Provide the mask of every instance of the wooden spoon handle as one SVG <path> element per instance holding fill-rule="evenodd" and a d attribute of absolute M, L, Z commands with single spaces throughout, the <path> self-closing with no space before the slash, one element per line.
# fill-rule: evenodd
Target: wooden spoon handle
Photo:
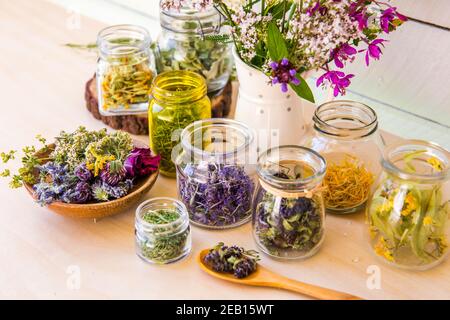
<path fill-rule="evenodd" d="M 338 291 L 317 286 L 286 278 L 280 277 L 277 282 L 271 282 L 270 286 L 291 291 L 299 293 L 315 298 L 325 300 L 362 300 L 362 298 Z"/>

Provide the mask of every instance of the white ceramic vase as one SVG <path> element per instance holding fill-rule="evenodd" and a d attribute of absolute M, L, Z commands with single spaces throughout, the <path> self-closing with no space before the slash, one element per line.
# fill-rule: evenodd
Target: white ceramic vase
<path fill-rule="evenodd" d="M 236 106 L 235 119 L 244 123 L 254 130 L 257 140 L 258 151 L 263 152 L 266 148 L 282 145 L 298 145 L 304 136 L 306 129 L 306 122 L 303 114 L 305 101 L 296 95 L 296 94 L 290 87 L 287 93 L 283 93 L 279 85 L 271 85 L 269 78 L 260 71 L 247 65 L 234 53 L 236 67 L 239 83 L 239 91 Z"/>

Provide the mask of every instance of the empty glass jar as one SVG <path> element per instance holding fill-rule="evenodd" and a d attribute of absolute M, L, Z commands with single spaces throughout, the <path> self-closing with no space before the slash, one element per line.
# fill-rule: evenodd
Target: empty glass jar
<path fill-rule="evenodd" d="M 449 168 L 449 152 L 437 145 L 429 142 L 417 140 L 407 140 L 386 148 L 382 162 L 383 172 L 378 182 L 367 208 L 367 221 L 369 225 L 370 243 L 375 253 L 386 262 L 399 267 L 423 270 L 434 266 L 441 262 L 448 253 L 450 203 Z"/>
<path fill-rule="evenodd" d="M 326 170 L 326 164 L 324 158 L 311 149 L 297 146 L 281 146 L 268 150 L 259 157 L 257 170 L 259 181 L 255 196 L 253 206 L 253 231 L 255 240 L 262 251 L 273 257 L 291 259 L 308 257 L 317 252 L 324 238 L 325 211 L 323 201 L 321 184 Z"/>
<path fill-rule="evenodd" d="M 316 110 L 313 119 L 313 126 L 303 145 L 320 153 L 327 160 L 327 171 L 323 183 L 326 188 L 324 192 L 325 206 L 328 212 L 339 214 L 345 214 L 359 211 L 364 208 L 372 186 L 381 169 L 379 163 L 383 144 L 379 134 L 377 116 L 374 110 L 362 103 L 351 101 L 341 101 L 337 100 L 320 105 Z"/>
<path fill-rule="evenodd" d="M 136 210 L 135 227 L 136 247 L 137 255 L 145 261 L 158 264 L 167 264 L 179 260 L 188 254 L 191 249 L 191 238 L 188 213 L 184 204 L 174 199 L 161 197 L 148 200 L 142 203 Z"/>
<path fill-rule="evenodd" d="M 183 130 L 181 137 L 182 150 L 177 161 L 177 181 L 180 200 L 186 205 L 192 224 L 208 228 L 220 229 L 236 227 L 250 220 L 252 199 L 254 188 L 254 182 L 250 164 L 251 162 L 250 156 L 257 153 L 250 152 L 250 146 L 253 139 L 253 135 L 248 127 L 236 121 L 228 119 L 206 119 L 194 123 Z"/>
<path fill-rule="evenodd" d="M 97 64 L 97 74 L 96 72 L 99 111 L 102 115 L 107 116 L 146 113 L 148 108 L 148 104 L 151 85 L 153 78 L 154 60 L 150 50 L 150 37 L 146 29 L 138 26 L 130 25 L 116 25 L 102 30 L 98 35 L 97 44 L 99 52 L 99 58 Z"/>
<path fill-rule="evenodd" d="M 208 94 L 210 97 L 225 87 L 229 79 L 233 64 L 230 46 L 228 43 L 216 41 L 207 38 L 211 36 L 219 36 L 223 21 L 218 11 L 211 5 L 201 10 L 183 7 L 178 10 L 171 9 L 167 10 L 161 8 L 160 14 L 161 32 L 155 46 L 156 65 L 159 73 L 164 71 L 177 70 L 187 70 L 196 72 L 204 76 L 206 80 L 208 89 Z"/>
<path fill-rule="evenodd" d="M 157 154 L 161 155 L 160 172 L 165 175 L 175 178 L 176 172 L 172 152 L 173 148 L 178 145 L 181 131 L 190 124 L 198 120 L 211 117 L 211 103 L 206 94 L 206 84 L 204 78 L 196 73 L 188 71 L 168 71 L 158 75 L 154 81 L 152 89 L 152 99 L 148 111 L 150 143 L 151 149 Z"/>

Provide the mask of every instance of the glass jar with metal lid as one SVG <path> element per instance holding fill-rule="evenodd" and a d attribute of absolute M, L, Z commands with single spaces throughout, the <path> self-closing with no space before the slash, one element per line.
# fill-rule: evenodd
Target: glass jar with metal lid
<path fill-rule="evenodd" d="M 405 140 L 387 147 L 384 153 L 382 162 L 383 172 L 372 195 L 367 207 L 367 219 L 370 235 L 370 243 L 375 253 L 386 262 L 398 267 L 422 270 L 430 268 L 442 262 L 448 253 L 450 225 L 449 221 L 450 209 L 450 187 L 449 183 L 450 173 L 450 155 L 448 151 L 434 143 L 418 140 Z"/>
<path fill-rule="evenodd" d="M 97 44 L 99 52 L 99 56 L 96 75 L 99 111 L 102 115 L 107 116 L 147 113 L 148 104 L 151 85 L 154 75 L 154 60 L 150 48 L 151 39 L 146 29 L 133 25 L 116 25 L 102 30 L 98 35 Z"/>
<path fill-rule="evenodd" d="M 155 45 L 156 66 L 158 72 L 173 70 L 187 70 L 196 72 L 204 76 L 207 82 L 208 94 L 210 97 L 224 88 L 229 79 L 233 64 L 230 45 L 224 41 L 220 42 L 212 39 L 212 37 L 220 35 L 223 19 L 217 10 L 211 5 L 201 10 L 186 7 L 182 7 L 178 10 L 174 9 L 160 9 L 160 21 L 162 30 Z"/>
<path fill-rule="evenodd" d="M 383 147 L 383 143 L 379 133 L 377 116 L 374 110 L 367 105 L 353 101 L 338 100 L 322 104 L 315 110 L 312 127 L 302 144 L 320 153 L 327 160 L 327 170 L 323 183 L 326 188 L 324 192 L 325 207 L 329 213 L 343 214 L 357 212 L 364 208 L 374 181 L 381 171 L 379 163 Z"/>

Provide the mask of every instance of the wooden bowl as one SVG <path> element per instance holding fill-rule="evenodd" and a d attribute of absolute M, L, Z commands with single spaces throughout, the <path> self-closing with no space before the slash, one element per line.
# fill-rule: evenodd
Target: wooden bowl
<path fill-rule="evenodd" d="M 101 218 L 117 214 L 126 210 L 139 201 L 153 186 L 157 179 L 159 171 L 155 171 L 150 175 L 146 177 L 142 177 L 135 180 L 135 184 L 130 193 L 121 198 L 105 202 L 99 202 L 83 204 L 75 204 L 60 202 L 54 202 L 47 206 L 47 208 L 54 212 L 63 216 L 77 218 Z M 49 155 L 54 145 L 49 145 L 50 150 L 46 152 L 38 152 L 37 157 L 44 157 Z M 33 186 L 29 184 L 24 184 L 25 187 L 30 194 L 35 198 Z M 135 142 L 136 146 L 143 147 L 141 142 Z"/>

